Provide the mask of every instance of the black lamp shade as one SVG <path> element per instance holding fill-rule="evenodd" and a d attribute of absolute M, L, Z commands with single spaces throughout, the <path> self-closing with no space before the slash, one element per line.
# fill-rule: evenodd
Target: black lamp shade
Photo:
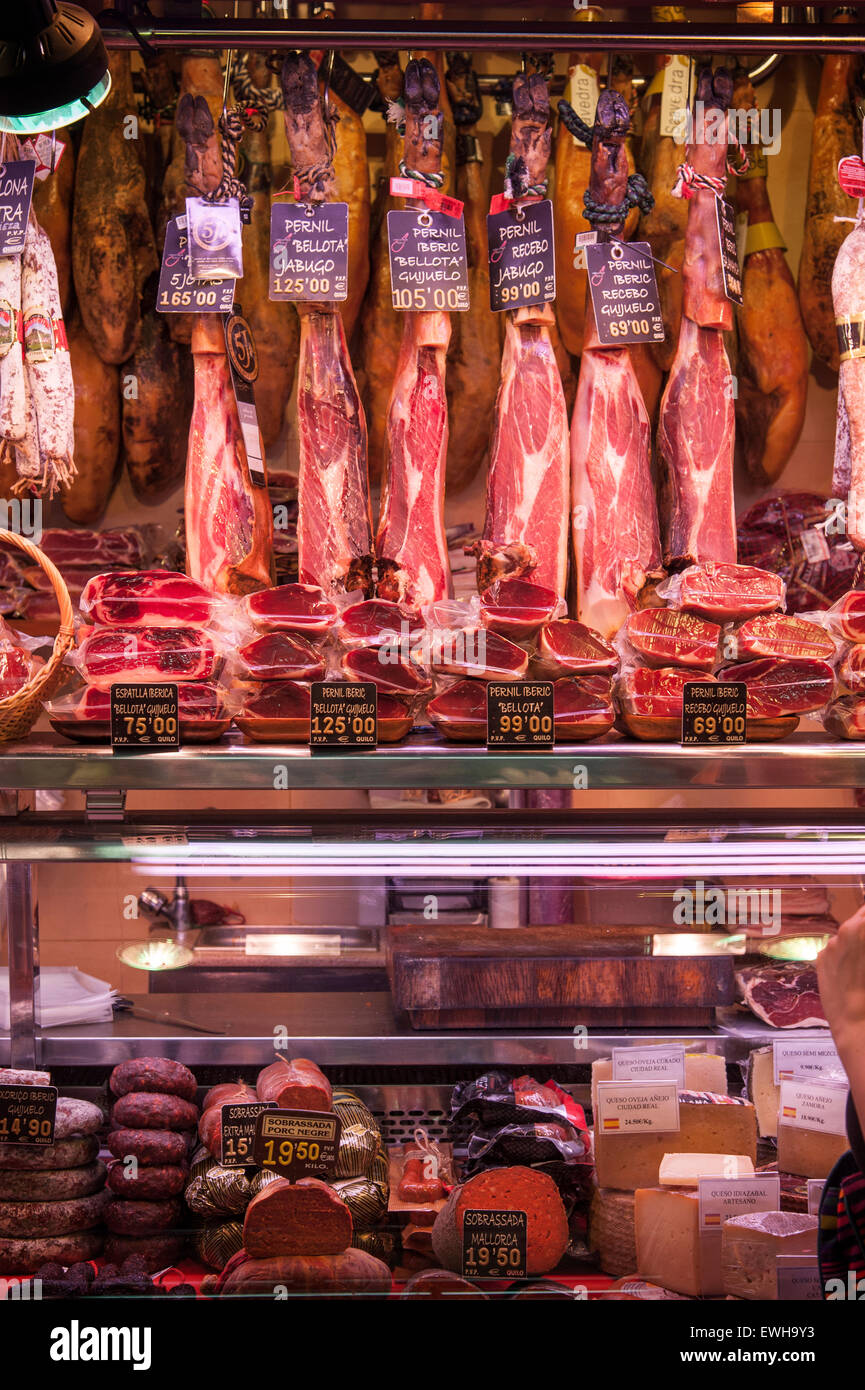
<path fill-rule="evenodd" d="M 27 116 L 65 106 L 86 96 L 104 77 L 108 69 L 108 59 L 101 33 L 95 19 L 77 5 L 60 0 L 3 0 L 3 14 L 0 18 L 0 116 Z"/>

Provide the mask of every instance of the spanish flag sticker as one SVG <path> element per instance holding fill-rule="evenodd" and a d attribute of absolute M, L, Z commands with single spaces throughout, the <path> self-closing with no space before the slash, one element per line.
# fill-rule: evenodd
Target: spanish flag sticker
<path fill-rule="evenodd" d="M 705 1214 L 704 1221 L 705 1226 L 721 1226 L 721 1214 L 713 1212 Z"/>
<path fill-rule="evenodd" d="M 796 1118 L 797 1111 L 795 1106 L 784 1106 L 782 1112 L 783 1118 Z"/>
<path fill-rule="evenodd" d="M 620 1120 L 616 1117 L 611 1118 L 605 1118 L 603 1125 L 604 1131 L 617 1130 L 620 1128 Z"/>

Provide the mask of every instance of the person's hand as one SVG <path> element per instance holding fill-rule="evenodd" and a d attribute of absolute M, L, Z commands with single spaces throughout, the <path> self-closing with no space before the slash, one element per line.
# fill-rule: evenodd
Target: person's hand
<path fill-rule="evenodd" d="M 865 905 L 839 927 L 838 931 L 817 958 L 816 965 L 821 1002 L 838 1048 L 851 1043 L 865 1047 Z"/>

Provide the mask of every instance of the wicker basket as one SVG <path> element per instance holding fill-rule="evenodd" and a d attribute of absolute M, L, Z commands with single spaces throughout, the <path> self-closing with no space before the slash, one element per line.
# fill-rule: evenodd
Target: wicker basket
<path fill-rule="evenodd" d="M 0 543 L 11 543 L 44 570 L 51 582 L 60 609 L 60 625 L 51 657 L 29 682 L 14 694 L 0 700 L 0 743 L 25 737 L 30 731 L 40 714 L 43 701 L 51 696 L 60 681 L 65 657 L 74 641 L 74 616 L 72 604 L 65 582 L 56 567 L 37 546 L 20 535 L 0 529 Z"/>

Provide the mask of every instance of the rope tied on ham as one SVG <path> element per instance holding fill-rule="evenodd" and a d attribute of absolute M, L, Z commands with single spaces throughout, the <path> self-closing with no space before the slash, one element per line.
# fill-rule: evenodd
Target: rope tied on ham
<path fill-rule="evenodd" d="M 224 203 L 233 198 L 237 198 L 243 217 L 247 220 L 252 208 L 252 200 L 244 185 L 237 177 L 239 147 L 245 130 L 261 131 L 266 124 L 268 118 L 266 110 L 253 106 L 247 107 L 235 106 L 224 112 L 219 121 L 219 127 L 222 138 L 222 177 L 214 190 L 203 194 L 203 200 L 210 203 Z"/>
<path fill-rule="evenodd" d="M 399 171 L 402 177 L 411 179 L 433 189 L 439 189 L 444 185 L 445 177 L 443 171 L 421 171 L 408 167 L 405 158 L 399 160 Z M 388 101 L 386 119 L 388 123 L 395 125 L 399 135 L 404 138 L 406 127 L 406 117 L 404 100 L 400 99 L 396 101 Z"/>
<path fill-rule="evenodd" d="M 724 197 L 726 189 L 726 179 L 698 173 L 689 162 L 685 161 L 678 166 L 676 180 L 671 192 L 671 196 L 686 199 L 691 199 L 699 188 L 707 188 L 719 197 Z M 728 157 L 726 164 L 727 173 L 735 177 L 742 177 L 749 169 L 751 165 L 750 157 L 741 145 L 736 141 L 741 157 L 740 163 L 735 166 Z"/>
<path fill-rule="evenodd" d="M 614 206 L 595 199 L 590 187 L 585 190 L 583 199 L 586 218 L 593 227 L 611 226 L 622 223 L 630 210 L 637 207 L 642 213 L 648 213 L 654 205 L 654 197 L 643 175 L 638 172 L 628 176 L 624 198 Z M 574 137 L 591 147 L 597 132 L 605 139 L 609 134 L 607 128 L 598 126 L 597 122 L 590 127 L 567 102 L 563 100 L 558 103 L 558 112 L 563 124 Z"/>

